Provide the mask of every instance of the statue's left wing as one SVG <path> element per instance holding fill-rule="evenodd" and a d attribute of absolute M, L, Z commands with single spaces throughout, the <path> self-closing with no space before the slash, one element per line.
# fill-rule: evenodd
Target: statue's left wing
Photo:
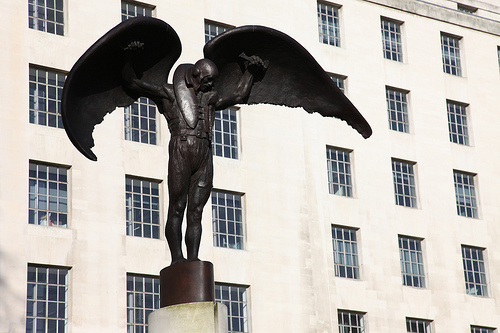
<path fill-rule="evenodd" d="M 178 35 L 167 23 L 153 18 L 139 17 L 124 21 L 112 29 L 91 46 L 80 58 L 75 64 L 66 78 L 62 99 L 62 115 L 64 127 L 70 139 L 77 149 L 88 158 L 92 160 L 98 160 L 91 149 L 94 145 L 92 134 L 95 125 L 101 123 L 105 115 L 113 111 L 116 107 L 130 105 L 138 97 L 123 89 L 122 71 L 126 62 L 133 62 L 134 69 L 141 80 L 158 85 L 165 83 L 172 66 L 181 54 L 181 44 Z M 140 45 L 140 49 L 125 50 L 131 42 L 137 42 L 135 46 Z"/>
<path fill-rule="evenodd" d="M 213 83 L 222 100 L 228 99 L 240 80 L 245 70 L 245 59 L 255 55 L 261 58 L 265 64 L 265 71 L 262 75 L 255 77 L 250 93 L 245 103 L 250 104 L 264 103 L 294 107 L 301 107 L 310 112 L 317 112 L 324 116 L 338 118 L 345 121 L 367 139 L 372 133 L 370 125 L 356 108 L 334 83 L 309 52 L 296 41 L 287 35 L 274 29 L 261 26 L 242 26 L 225 32 L 215 37 L 205 45 L 204 50 L 205 57 L 212 60 L 217 66 L 219 70 L 219 76 Z"/>

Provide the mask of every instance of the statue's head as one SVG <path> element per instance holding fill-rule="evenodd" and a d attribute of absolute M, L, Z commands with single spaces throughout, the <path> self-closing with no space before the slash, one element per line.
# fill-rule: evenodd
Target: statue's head
<path fill-rule="evenodd" d="M 194 65 L 191 72 L 193 86 L 196 91 L 208 92 L 212 89 L 213 85 L 213 81 L 218 75 L 218 70 L 216 65 L 211 60 L 207 59 L 199 59 Z"/>

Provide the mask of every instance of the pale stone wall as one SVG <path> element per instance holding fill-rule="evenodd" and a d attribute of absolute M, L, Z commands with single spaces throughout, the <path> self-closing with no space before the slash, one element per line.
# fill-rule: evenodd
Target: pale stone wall
<path fill-rule="evenodd" d="M 239 113 L 241 149 L 239 161 L 215 157 L 215 188 L 243 193 L 246 229 L 246 250 L 242 251 L 212 247 L 211 206 L 205 207 L 201 258 L 215 263 L 215 281 L 249 285 L 250 332 L 337 332 L 337 308 L 366 312 L 368 332 L 404 332 L 405 316 L 433 320 L 434 332 L 467 332 L 471 324 L 496 327 L 500 321 L 500 288 L 499 207 L 498 136 L 500 87 L 497 47 L 500 43 L 500 23 L 452 11 L 440 2 L 376 0 L 338 0 L 341 10 L 342 48 L 317 43 L 316 1 L 229 1 L 165 0 L 154 2 L 157 16 L 173 26 L 183 42 L 183 53 L 178 63 L 195 61 L 202 56 L 204 18 L 231 25 L 261 24 L 286 32 L 305 46 L 327 71 L 347 76 L 347 94 L 373 127 L 374 135 L 366 141 L 342 121 L 310 115 L 301 110 L 264 105 L 241 107 Z M 123 140 L 122 110 L 109 114 L 94 132 L 98 163 L 87 160 L 71 144 L 63 130 L 28 124 L 28 64 L 33 64 L 66 71 L 93 42 L 120 21 L 120 0 L 66 1 L 66 37 L 56 36 L 28 29 L 26 2 L 1 0 L 3 43 L 0 59 L 5 67 L 0 80 L 0 138 L 3 160 L 0 164 L 0 332 L 24 332 L 27 262 L 70 267 L 69 332 L 126 332 L 126 273 L 156 274 L 170 262 L 165 239 L 153 240 L 125 236 L 125 174 L 162 180 L 163 216 L 167 215 L 166 175 L 168 128 L 159 116 L 159 145 L 153 146 Z M 28 160 L 34 160 L 70 166 L 70 212 L 68 229 L 27 225 Z M 351 280 L 334 277 L 331 239 L 331 223 L 359 228 L 361 280 Z M 354 199 L 327 194 L 325 145 L 353 149 Z M 421 290 L 401 285 L 397 239 L 398 234 L 423 238 L 427 288 Z M 465 295 L 460 244 L 485 247 L 490 297 L 483 298 Z M 391 157 L 416 162 L 417 210 L 394 205 Z M 453 169 L 477 173 L 479 220 L 456 216 Z M 409 90 L 410 134 L 388 131 L 385 97 L 385 85 Z M 463 147 L 448 142 L 446 98 L 470 104 L 471 147 Z M 396 63 L 382 58 L 380 16 L 403 21 L 404 63 Z M 463 78 L 443 74 L 441 61 L 440 32 L 462 36 Z M 489 5 L 470 0 L 463 3 L 492 11 L 493 18 L 500 15 L 493 2 Z"/>

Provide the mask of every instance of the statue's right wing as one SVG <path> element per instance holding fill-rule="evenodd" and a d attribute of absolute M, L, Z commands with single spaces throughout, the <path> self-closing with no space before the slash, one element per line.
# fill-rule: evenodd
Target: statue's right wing
<path fill-rule="evenodd" d="M 101 123 L 105 115 L 113 111 L 116 107 L 130 105 L 139 97 L 125 90 L 122 78 L 122 70 L 127 62 L 131 62 L 136 73 L 141 80 L 156 85 L 164 84 L 173 65 L 181 53 L 181 44 L 178 35 L 168 24 L 158 19 L 141 17 L 126 20 L 112 29 L 91 46 L 80 58 L 75 64 L 68 75 L 64 86 L 61 110 L 64 127 L 70 139 L 77 149 L 88 158 L 95 161 L 98 157 L 90 150 L 94 145 L 92 134 L 95 125 Z M 124 50 L 133 41 L 143 44 L 142 51 L 138 52 Z"/>

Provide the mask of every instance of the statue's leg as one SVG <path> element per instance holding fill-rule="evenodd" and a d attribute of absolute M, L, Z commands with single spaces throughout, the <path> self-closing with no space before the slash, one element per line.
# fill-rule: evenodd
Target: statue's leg
<path fill-rule="evenodd" d="M 172 264 L 174 264 L 185 261 L 181 248 L 182 240 L 182 224 L 190 183 L 190 171 L 184 160 L 183 155 L 181 152 L 183 144 L 179 137 L 175 137 L 170 140 L 169 147 L 168 182 L 169 204 L 165 234 L 170 250 L 172 258 Z"/>
<path fill-rule="evenodd" d="M 211 143 L 207 140 L 203 140 L 203 145 L 205 145 L 205 153 L 203 157 L 203 161 L 196 173 L 192 176 L 189 193 L 187 213 L 187 224 L 186 237 L 187 257 L 188 261 L 192 261 L 199 260 L 198 257 L 202 231 L 202 226 L 201 222 L 203 209 L 211 195 L 213 176 L 213 171 L 212 152 L 210 148 Z"/>

